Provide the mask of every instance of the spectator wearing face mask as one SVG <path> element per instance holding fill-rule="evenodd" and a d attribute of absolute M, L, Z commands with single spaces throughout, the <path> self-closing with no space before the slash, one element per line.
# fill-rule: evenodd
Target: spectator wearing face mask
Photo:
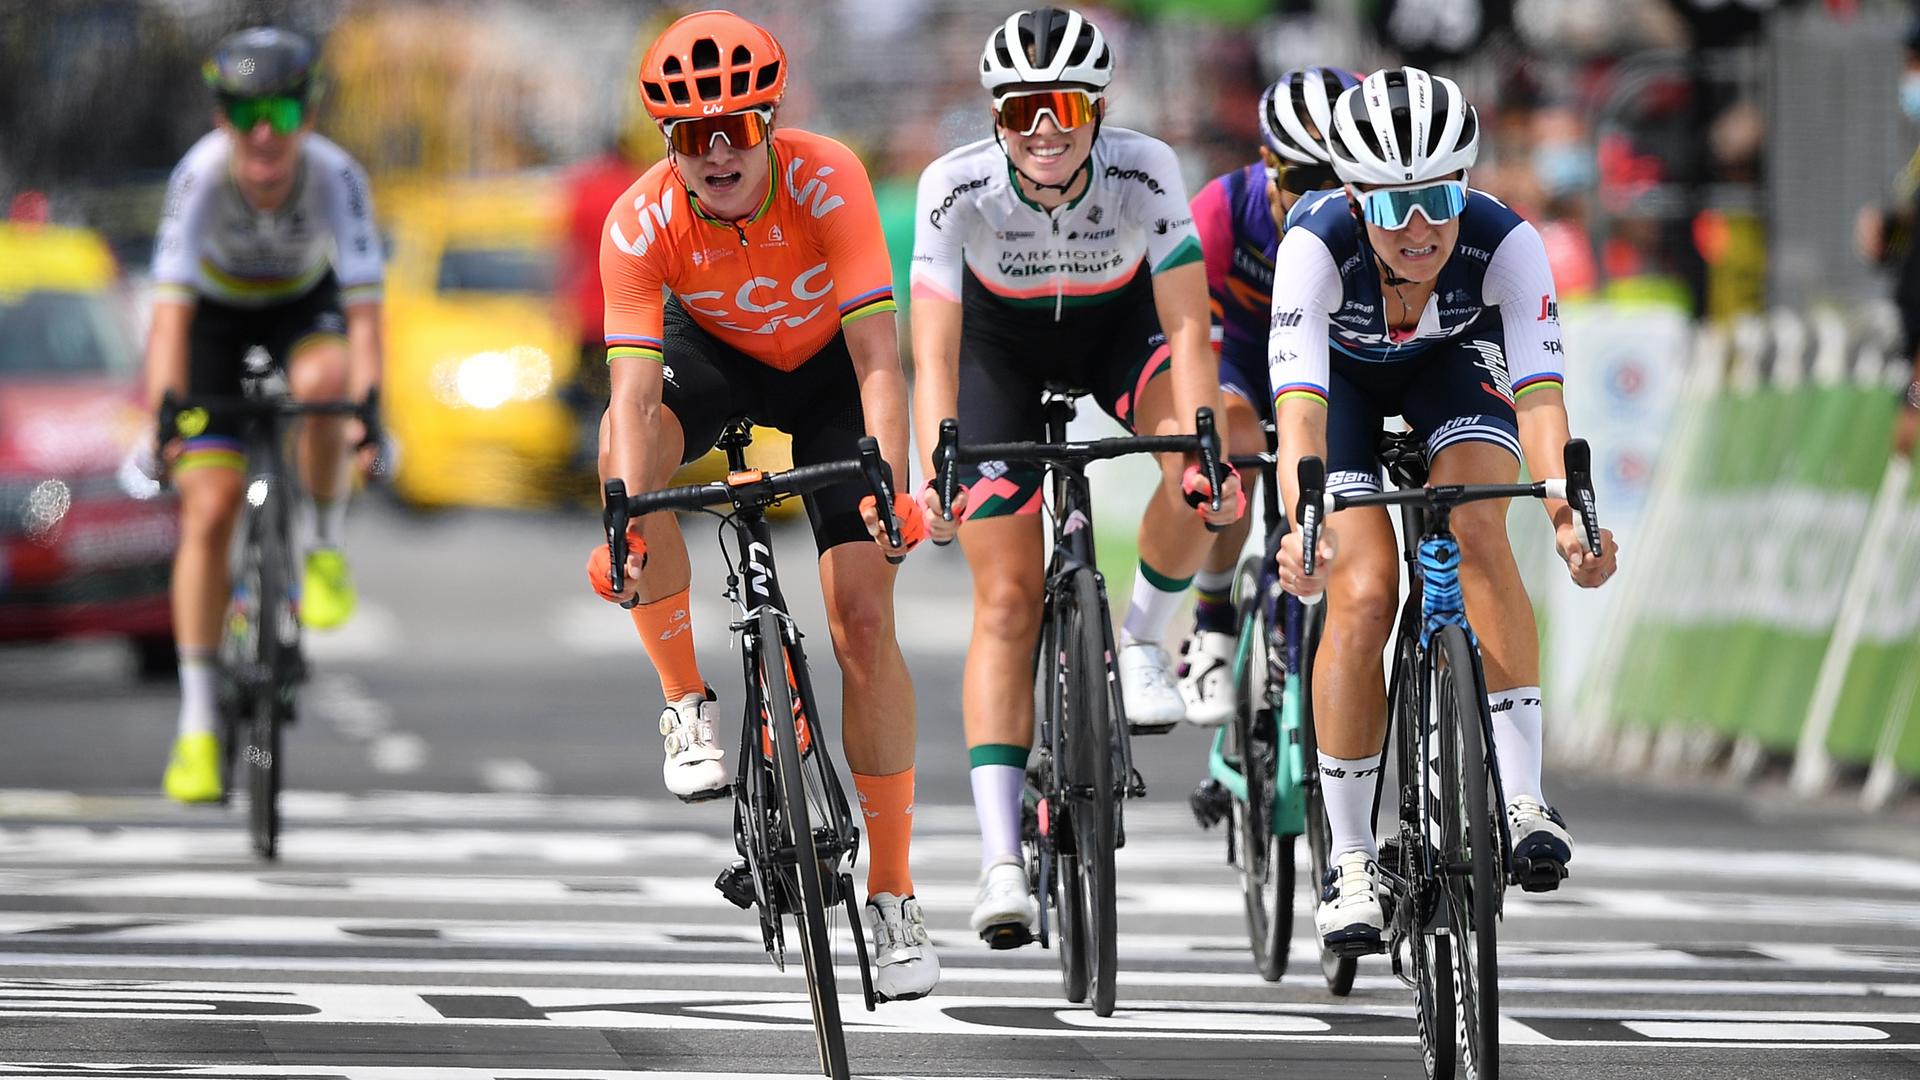
<path fill-rule="evenodd" d="M 1910 362 L 1920 345 L 1920 244 L 1915 244 L 1916 222 L 1920 222 L 1920 150 L 1916 151 L 1897 179 L 1889 204 L 1863 206 L 1856 220 L 1856 244 L 1863 258 L 1895 270 L 1894 298 L 1901 317 L 1905 350 Z M 1898 91 L 1902 111 L 1914 124 L 1920 124 L 1920 19 L 1915 20 L 1905 36 L 1906 66 Z M 1910 456 L 1920 431 L 1920 380 L 1909 379 L 1895 431 L 1895 452 Z"/>

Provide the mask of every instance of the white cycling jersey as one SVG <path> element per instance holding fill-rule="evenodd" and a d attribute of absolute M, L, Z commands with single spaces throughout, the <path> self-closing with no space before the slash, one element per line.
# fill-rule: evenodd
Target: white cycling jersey
<path fill-rule="evenodd" d="M 1092 179 L 1082 196 L 1049 212 L 1024 198 L 1005 153 L 991 137 L 959 148 L 930 163 L 920 178 L 911 280 L 912 294 L 959 302 L 968 270 L 995 299 L 1018 308 L 1052 308 L 1057 320 L 1065 308 L 1104 301 L 1127 285 L 1144 261 L 1152 274 L 1202 259 L 1200 244 L 1174 153 L 1165 143 L 1136 131 L 1106 126 L 1094 142 L 1090 159 Z"/>
<path fill-rule="evenodd" d="M 331 266 L 340 287 L 343 305 L 379 299 L 383 267 L 366 172 L 342 148 L 315 133 L 305 135 L 293 190 L 280 209 L 262 212 L 248 204 L 230 174 L 231 146 L 225 131 L 216 129 L 199 140 L 175 168 L 169 183 L 152 263 L 157 295 L 186 300 L 204 297 L 239 307 L 263 307 L 300 297 L 322 279 Z"/>

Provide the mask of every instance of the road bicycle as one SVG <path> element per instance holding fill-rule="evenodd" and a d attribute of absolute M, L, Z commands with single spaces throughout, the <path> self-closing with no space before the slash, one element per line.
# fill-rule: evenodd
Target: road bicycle
<path fill-rule="evenodd" d="M 281 822 L 278 801 L 284 780 L 283 731 L 296 720 L 298 688 L 307 676 L 298 609 L 300 582 L 292 524 L 297 487 L 283 449 L 293 420 L 302 417 L 352 415 L 364 422 L 364 445 L 379 445 L 377 392 L 360 402 L 300 402 L 286 396 L 285 380 L 269 362 L 251 358 L 242 372 L 242 396 L 178 399 L 166 393 L 159 408 L 160 449 L 176 438 L 199 434 L 214 417 L 237 420 L 248 467 L 239 543 L 233 557 L 230 595 L 217 651 L 222 753 L 222 803 L 227 803 L 239 779 L 246 790 L 251 848 L 263 859 L 277 859 Z"/>
<path fill-rule="evenodd" d="M 1287 971 L 1295 914 L 1297 837 L 1308 838 L 1311 898 L 1328 869 L 1330 836 L 1319 781 L 1311 699 L 1311 671 L 1320 613 L 1280 589 L 1275 554 L 1288 526 L 1274 474 L 1275 434 L 1272 423 L 1265 423 L 1266 453 L 1231 457 L 1233 468 L 1261 471 L 1265 544 L 1236 567 L 1232 593 L 1238 638 L 1230 669 L 1235 697 L 1234 716 L 1216 732 L 1208 754 L 1208 778 L 1190 795 L 1190 806 L 1203 830 L 1226 821 L 1227 861 L 1238 868 L 1242 881 L 1249 940 L 1255 967 L 1266 981 L 1278 981 Z M 1350 994 L 1358 961 L 1321 946 L 1321 971 L 1333 995 Z"/>
<path fill-rule="evenodd" d="M 859 440 L 860 459 L 819 464 L 770 473 L 746 467 L 745 452 L 753 437 L 749 424 L 729 424 L 715 445 L 725 452 L 730 468 L 724 480 L 628 495 L 621 479 L 606 481 L 604 515 L 613 590 L 624 589 L 628 521 L 657 511 L 707 512 L 718 518 L 724 555 L 726 532 L 732 531 L 736 555 L 729 555 L 725 594 L 735 612 L 730 627 L 741 654 L 745 691 L 738 770 L 732 785 L 734 841 L 741 859 L 722 872 L 715 885 L 728 901 L 757 913 L 767 953 L 777 969 L 786 970 L 785 916 L 794 918 L 803 957 L 821 1072 L 838 1080 L 850 1077 L 834 963 L 835 915 L 845 911 L 867 1010 L 877 1005 L 851 871 L 861 837 L 827 745 L 799 631 L 778 581 L 766 511 L 776 503 L 838 483 L 864 479 L 885 515 L 889 542 L 899 545 L 899 524 L 893 515 L 890 474 L 873 437 Z"/>
<path fill-rule="evenodd" d="M 1424 453 L 1408 434 L 1384 436 L 1381 457 L 1397 489 L 1351 496 L 1327 492 L 1324 462 L 1313 456 L 1300 459 L 1297 517 L 1302 533 L 1303 570 L 1311 577 L 1325 515 L 1361 506 L 1397 506 L 1402 514 L 1401 543 L 1411 582 L 1393 643 L 1388 705 L 1399 794 L 1396 819 L 1378 859 L 1387 928 L 1386 945 L 1395 975 L 1415 990 L 1423 1063 L 1432 1080 L 1453 1080 L 1457 1055 L 1467 1080 L 1497 1080 L 1499 1066 L 1497 932 L 1508 883 L 1533 891 L 1556 886 L 1565 868 L 1553 862 L 1513 859 L 1478 643 L 1468 623 L 1459 580 L 1460 548 L 1449 527 L 1452 509 L 1473 501 L 1520 498 L 1567 500 L 1578 516 L 1588 550 L 1597 557 L 1602 547 L 1587 445 L 1571 439 L 1565 448 L 1566 477 L 1517 484 L 1428 486 Z"/>
<path fill-rule="evenodd" d="M 1195 435 L 1135 436 L 1071 442 L 1066 434 L 1080 390 L 1052 383 L 1044 391 L 1044 441 L 960 445 L 957 420 L 943 420 L 933 458 L 942 508 L 952 507 L 959 463 L 1033 463 L 1046 467 L 1053 547 L 1045 575 L 1042 628 L 1034 660 L 1039 693 L 1037 747 L 1027 768 L 1029 808 L 1023 839 L 1035 895 L 1042 898 L 1037 934 L 1042 947 L 1057 948 L 1067 1000 L 1090 1003 L 1095 1015 L 1110 1016 L 1115 1002 L 1117 935 L 1114 852 L 1126 843 L 1121 800 L 1145 796 L 1145 783 L 1133 765 L 1129 731 L 1114 662 L 1117 651 L 1105 584 L 1096 564 L 1091 496 L 1086 469 L 1092 462 L 1143 453 L 1196 453 L 1217 497 L 1223 468 L 1211 410 L 1198 410 Z M 996 948 L 1013 948 L 1031 940 L 1020 927 L 1000 927 L 987 943 Z"/>

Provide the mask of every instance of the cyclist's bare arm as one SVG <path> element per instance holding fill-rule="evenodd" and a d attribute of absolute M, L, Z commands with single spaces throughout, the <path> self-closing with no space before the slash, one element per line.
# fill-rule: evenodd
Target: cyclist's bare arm
<path fill-rule="evenodd" d="M 843 331 L 858 383 L 867 432 L 878 440 L 882 455 L 893 471 L 895 490 L 901 490 L 911 476 L 907 384 L 900 365 L 898 336 L 895 318 L 890 314 L 861 319 L 845 326 Z"/>
<path fill-rule="evenodd" d="M 162 397 L 170 391 L 176 398 L 184 398 L 187 392 L 189 335 L 195 310 L 195 301 L 162 296 L 155 299 L 152 308 L 145 358 L 146 386 L 149 405 L 157 408 Z"/>
<path fill-rule="evenodd" d="M 349 400 L 362 401 L 368 392 L 379 385 L 383 374 L 384 351 L 381 324 L 381 303 L 376 300 L 350 304 L 343 309 L 346 320 L 349 370 Z"/>
<path fill-rule="evenodd" d="M 962 305 L 923 291 L 916 294 L 910 312 L 912 345 L 916 375 L 913 404 L 915 425 L 925 476 L 934 477 L 935 469 L 930 456 L 936 444 L 940 422 L 944 419 L 957 416 L 959 383 L 959 357 L 962 326 Z M 933 522 L 936 533 L 944 534 L 943 523 Z M 956 503 L 961 503 L 964 495 L 956 494 Z"/>
<path fill-rule="evenodd" d="M 1155 307 L 1171 352 L 1175 415 L 1182 418 L 1183 432 L 1200 406 L 1210 408 L 1217 416 L 1222 412 L 1217 360 L 1209 342 L 1211 325 L 1204 263 L 1195 261 L 1161 271 L 1152 278 Z"/>

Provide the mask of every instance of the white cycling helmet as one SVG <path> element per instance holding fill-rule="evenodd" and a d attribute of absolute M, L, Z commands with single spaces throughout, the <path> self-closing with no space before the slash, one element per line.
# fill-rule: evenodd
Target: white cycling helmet
<path fill-rule="evenodd" d="M 1342 93 L 1334 109 L 1334 130 L 1329 141 L 1335 173 L 1348 184 L 1402 185 L 1438 179 L 1470 168 L 1476 160 L 1479 134 L 1477 114 L 1453 81 L 1413 67 L 1376 70 L 1358 86 Z"/>
<path fill-rule="evenodd" d="M 1286 72 L 1263 92 L 1258 106 L 1258 118 L 1264 144 L 1283 161 L 1301 165 L 1328 164 L 1330 159 L 1326 144 L 1331 132 L 1333 106 L 1345 90 L 1358 85 L 1358 78 L 1346 71 L 1330 67 L 1310 67 Z"/>
<path fill-rule="evenodd" d="M 1111 83 L 1114 60 L 1100 30 L 1075 10 L 1043 7 L 1014 13 L 990 34 L 982 54 L 980 74 L 982 85 L 995 96 L 1019 86 L 1070 83 L 1103 90 Z"/>

